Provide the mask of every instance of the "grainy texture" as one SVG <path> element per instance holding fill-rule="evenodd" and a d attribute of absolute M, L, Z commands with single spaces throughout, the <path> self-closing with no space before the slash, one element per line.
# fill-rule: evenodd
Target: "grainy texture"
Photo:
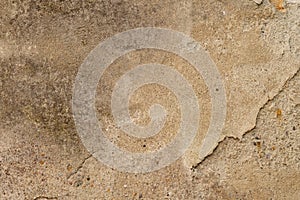
<path fill-rule="evenodd" d="M 123 1 L 119 0 L 103 1 L 58 1 L 2 0 L 0 4 L 0 175 L 0 199 L 182 199 L 299 199 L 300 193 L 300 73 L 299 4 L 280 1 L 264 1 L 260 4 L 248 0 L 168 1 Z M 202 162 L 197 155 L 210 118 L 210 102 L 206 87 L 201 77 L 195 74 L 190 64 L 174 55 L 164 52 L 152 50 L 141 50 L 125 56 L 114 62 L 99 83 L 97 100 L 98 118 L 106 126 L 114 127 L 109 105 L 112 86 L 125 71 L 138 64 L 154 61 L 172 66 L 189 79 L 197 94 L 203 114 L 198 136 L 185 156 L 166 168 L 149 174 L 132 174 L 122 173 L 107 167 L 90 155 L 82 144 L 76 131 L 72 115 L 71 104 L 73 84 L 80 65 L 91 50 L 103 40 L 117 33 L 134 28 L 147 26 L 168 28 L 182 32 L 198 40 L 211 56 L 218 67 L 225 83 L 227 99 L 227 117 L 225 127 L 217 149 Z M 146 111 L 154 100 L 164 105 L 172 115 L 162 132 L 157 137 L 146 140 L 133 139 L 113 129 L 105 134 L 115 143 L 130 151 L 146 151 L 159 148 L 169 142 L 177 128 L 180 114 L 174 95 L 164 88 L 156 85 L 141 88 L 132 98 L 130 110 L 133 116 L 138 113 L 136 122 L 143 125 L 150 121 Z"/>

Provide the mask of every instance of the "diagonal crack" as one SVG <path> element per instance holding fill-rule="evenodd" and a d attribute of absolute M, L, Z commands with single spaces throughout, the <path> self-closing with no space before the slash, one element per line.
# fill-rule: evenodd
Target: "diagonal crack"
<path fill-rule="evenodd" d="M 290 81 L 291 80 L 295 77 L 300 73 L 300 66 L 297 71 L 285 81 L 283 85 L 273 97 L 269 97 L 268 95 L 268 100 L 260 107 L 258 112 L 257 113 L 256 119 L 255 123 L 253 127 L 246 131 L 242 134 L 242 137 L 252 131 L 257 127 L 258 120 L 258 116 L 261 111 L 269 102 L 273 100 L 286 88 Z M 239 138 L 231 136 L 226 136 L 222 139 L 221 139 L 211 153 L 206 156 L 199 162 L 191 167 L 191 170 L 195 170 L 199 165 L 207 159 L 212 156 L 215 151 L 219 146 L 219 144 L 223 142 L 225 139 L 229 139 L 240 140 Z"/>
<path fill-rule="evenodd" d="M 83 160 L 79 165 L 72 173 L 67 176 L 67 179 L 69 179 L 79 171 L 83 166 L 88 159 L 92 157 L 92 154 L 89 155 L 89 156 L 83 159 Z"/>

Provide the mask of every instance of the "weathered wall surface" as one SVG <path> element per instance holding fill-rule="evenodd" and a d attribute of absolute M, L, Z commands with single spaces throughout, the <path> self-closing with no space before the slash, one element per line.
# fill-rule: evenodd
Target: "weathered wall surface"
<path fill-rule="evenodd" d="M 300 195 L 300 44 L 299 26 L 300 10 L 298 1 L 253 1 L 247 0 L 169 1 L 121 1 L 117 0 L 105 1 L 16 1 L 6 0 L 0 2 L 0 174 L 0 199 L 299 199 Z M 180 114 L 175 95 L 166 89 L 157 85 L 149 85 L 142 88 L 130 99 L 130 111 L 137 124 L 146 125 L 150 119 L 147 113 L 150 105 L 155 102 L 165 106 L 171 117 L 164 128 L 158 136 L 146 140 L 133 138 L 123 134 L 114 123 L 110 108 L 111 91 L 118 78 L 128 70 L 139 64 L 153 62 L 160 63 L 171 66 L 185 76 L 190 82 L 196 92 L 202 112 L 199 131 L 193 143 L 184 156 L 171 165 L 157 171 L 145 174 L 124 173 L 108 167 L 93 157 L 86 149 L 77 133 L 72 114 L 72 99 L 73 85 L 80 65 L 92 49 L 105 39 L 117 33 L 139 27 L 160 27 L 182 32 L 198 41 L 210 55 L 218 68 L 225 86 L 227 102 L 227 115 L 223 131 L 219 139 L 211 145 L 215 150 L 204 158 L 199 156 L 199 151 L 209 124 L 211 114 L 208 90 L 201 76 L 195 73 L 191 65 L 174 54 L 151 49 L 139 50 L 122 57 L 112 64 L 98 84 L 96 107 L 98 111 L 97 116 L 107 130 L 106 135 L 112 142 L 129 151 L 138 152 L 154 150 L 170 142 L 179 126 Z"/>

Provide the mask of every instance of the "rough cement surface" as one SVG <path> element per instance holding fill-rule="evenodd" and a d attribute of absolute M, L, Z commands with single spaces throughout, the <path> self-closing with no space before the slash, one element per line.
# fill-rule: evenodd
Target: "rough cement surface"
<path fill-rule="evenodd" d="M 7 1 L 0 1 L 0 53 L 1 58 L 0 69 L 0 137 L 0 199 L 215 199 L 297 199 L 300 195 L 300 162 L 299 85 L 300 47 L 299 32 L 299 4 L 263 1 L 259 6 L 253 1 L 244 0 L 240 1 L 150 1 Z M 122 173 L 106 167 L 91 156 L 82 144 L 75 129 L 71 108 L 72 88 L 78 68 L 86 56 L 99 42 L 117 33 L 133 28 L 147 26 L 170 28 L 188 34 L 201 43 L 210 54 L 223 76 L 227 93 L 227 120 L 219 145 L 213 153 L 201 162 L 197 155 L 202 140 L 209 122 L 209 95 L 201 77 L 195 74 L 192 67 L 183 60 L 166 52 L 147 50 L 138 51 L 121 58 L 114 63 L 99 82 L 97 103 L 98 117 L 108 128 L 107 136 L 116 144 L 131 151 L 146 151 L 159 148 L 172 139 L 174 131 L 178 128 L 179 112 L 174 95 L 160 86 L 143 87 L 131 99 L 131 111 L 138 124 L 147 124 L 149 117 L 145 114 L 151 102 L 158 102 L 165 106 L 171 114 L 168 124 L 157 137 L 144 140 L 133 140 L 115 129 L 109 107 L 111 87 L 122 73 L 138 64 L 154 61 L 170 65 L 190 80 L 197 93 L 203 112 L 200 131 L 198 136 L 187 154 L 169 167 L 149 174 L 132 174 Z"/>

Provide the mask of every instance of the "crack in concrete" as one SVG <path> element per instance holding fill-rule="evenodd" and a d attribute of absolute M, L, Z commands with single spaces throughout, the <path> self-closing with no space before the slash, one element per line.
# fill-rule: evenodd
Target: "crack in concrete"
<path fill-rule="evenodd" d="M 54 197 L 48 196 L 38 196 L 33 199 L 33 200 L 46 199 L 52 200 L 50 199 L 54 200 L 52 199 L 60 199 L 58 198 L 69 196 L 69 194 L 64 194 L 66 195 L 56 196 L 57 197 L 53 196 Z"/>
<path fill-rule="evenodd" d="M 41 196 L 37 196 L 39 197 L 35 197 L 34 200 L 43 199 L 57 199 L 60 197 L 53 197 Z"/>
<path fill-rule="evenodd" d="M 273 97 L 268 96 L 268 100 L 260 107 L 257 113 L 255 123 L 253 127 L 243 133 L 241 137 L 242 138 L 247 134 L 252 131 L 257 127 L 258 119 L 259 114 L 264 107 L 270 102 L 274 100 L 280 93 L 282 93 L 284 89 L 286 89 L 287 86 L 292 79 L 300 73 L 300 66 L 297 71 L 285 81 L 281 88 L 278 91 Z M 193 171 L 199 167 L 202 162 L 203 162 L 214 154 L 215 150 L 220 146 L 218 145 L 227 139 L 228 139 L 240 140 L 240 138 L 232 136 L 226 136 L 220 140 L 216 146 L 212 151 L 211 153 L 206 156 L 199 162 L 195 165 L 192 166 L 191 169 Z"/>
<path fill-rule="evenodd" d="M 92 157 L 92 155 L 91 153 L 88 157 L 84 158 L 84 159 L 75 170 L 74 172 L 73 172 L 67 176 L 67 180 L 71 178 L 73 176 L 78 173 L 78 171 L 82 168 L 86 161 Z"/>
<path fill-rule="evenodd" d="M 253 0 L 257 5 L 261 5 L 263 2 L 263 0 Z"/>

